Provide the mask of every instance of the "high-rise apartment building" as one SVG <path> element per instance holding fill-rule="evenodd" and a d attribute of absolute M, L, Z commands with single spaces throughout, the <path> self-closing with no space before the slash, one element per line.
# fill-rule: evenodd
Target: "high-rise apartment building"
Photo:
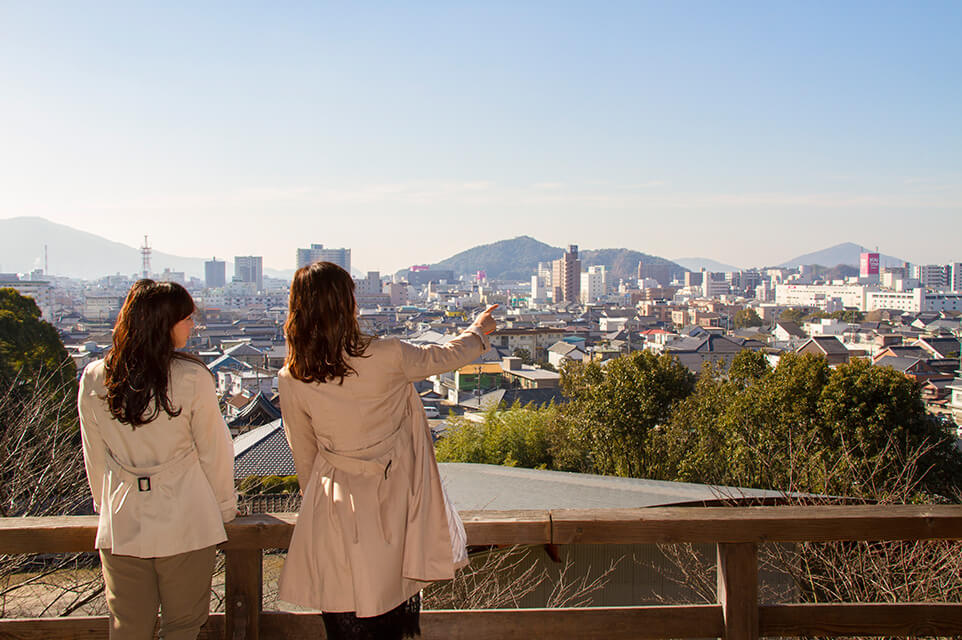
<path fill-rule="evenodd" d="M 931 264 L 929 265 L 915 265 L 915 277 L 919 282 L 921 286 L 935 290 L 941 290 L 945 289 L 948 282 L 946 265 L 937 265 Z"/>
<path fill-rule="evenodd" d="M 216 259 L 214 256 L 211 260 L 205 262 L 205 286 L 209 288 L 225 287 L 226 283 L 226 266 L 225 261 Z"/>
<path fill-rule="evenodd" d="M 234 264 L 235 270 L 234 279 L 241 282 L 251 283 L 255 283 L 258 291 L 263 290 L 263 279 L 262 256 L 235 256 L 235 260 Z"/>
<path fill-rule="evenodd" d="M 637 268 L 637 279 L 642 280 L 648 278 L 656 280 L 660 286 L 668 286 L 671 282 L 670 265 L 663 263 L 656 263 L 640 261 Z"/>
<path fill-rule="evenodd" d="M 948 277 L 947 280 L 947 288 L 954 292 L 962 292 L 962 262 L 954 262 L 947 265 L 946 268 Z"/>
<path fill-rule="evenodd" d="M 581 301 L 584 303 L 595 303 L 607 294 L 607 281 L 605 268 L 603 265 L 589 266 L 587 271 L 581 273 Z"/>
<path fill-rule="evenodd" d="M 298 269 L 320 261 L 330 262 L 339 265 L 349 273 L 351 272 L 351 249 L 345 248 L 327 248 L 326 250 L 322 244 L 311 244 L 310 248 L 297 248 L 296 264 Z"/>
<path fill-rule="evenodd" d="M 552 262 L 552 286 L 554 293 L 554 303 L 576 303 L 580 302 L 581 276 L 581 262 L 578 256 L 578 245 L 569 245 L 568 249 L 561 258 Z"/>
<path fill-rule="evenodd" d="M 716 272 L 703 271 L 702 286 L 702 297 L 713 299 L 730 293 L 731 289 L 730 283 L 726 278 L 724 273 Z"/>

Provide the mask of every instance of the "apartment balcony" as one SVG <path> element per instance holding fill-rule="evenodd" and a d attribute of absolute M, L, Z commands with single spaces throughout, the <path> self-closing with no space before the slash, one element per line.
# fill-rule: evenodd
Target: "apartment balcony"
<path fill-rule="evenodd" d="M 925 602 L 913 603 L 836 603 L 759 605 L 758 546 L 763 543 L 962 539 L 962 506 L 782 506 L 778 507 L 721 507 L 489 512 L 463 512 L 470 545 L 714 543 L 717 549 L 717 600 L 714 604 L 591 608 L 429 611 L 422 614 L 423 638 L 440 640 L 572 638 L 613 640 L 643 638 L 706 638 L 750 639 L 767 636 L 962 636 L 962 604 Z M 297 515 L 282 513 L 243 517 L 228 525 L 229 541 L 222 545 L 226 559 L 226 614 L 212 614 L 200 637 L 236 640 L 324 638 L 321 614 L 262 611 L 262 550 L 287 548 Z M 0 553 L 63 553 L 93 550 L 96 517 L 0 518 Z M 42 638 L 87 639 L 107 638 L 106 617 L 68 617 L 64 618 L 0 619 L 0 638 L 34 640 Z"/>

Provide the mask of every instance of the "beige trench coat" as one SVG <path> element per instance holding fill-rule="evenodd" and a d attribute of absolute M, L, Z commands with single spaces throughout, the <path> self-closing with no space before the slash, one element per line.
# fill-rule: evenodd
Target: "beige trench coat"
<path fill-rule="evenodd" d="M 99 359 L 86 367 L 81 378 L 78 398 L 84 459 L 95 510 L 100 514 L 96 543 L 97 549 L 110 549 L 114 554 L 145 558 L 164 557 L 208 547 L 227 540 L 223 523 L 235 518 L 237 505 L 233 481 L 233 446 L 228 429 L 220 413 L 212 376 L 202 364 L 184 360 L 172 360 L 168 396 L 173 407 L 181 409 L 179 416 L 172 417 L 162 410 L 154 421 L 134 429 L 112 418 L 105 400 L 104 363 Z"/>
<path fill-rule="evenodd" d="M 421 590 L 428 581 L 451 579 L 460 563 L 454 557 L 444 498 L 427 419 L 412 382 L 466 365 L 488 349 L 488 340 L 473 328 L 446 344 L 418 347 L 393 339 L 375 339 L 364 357 L 348 360 L 358 373 L 344 378 L 344 382 L 306 383 L 293 379 L 285 367 L 278 376 L 284 428 L 292 450 L 303 500 L 279 584 L 279 599 L 303 607 L 330 612 L 356 611 L 359 617 L 377 616 L 394 608 Z"/>

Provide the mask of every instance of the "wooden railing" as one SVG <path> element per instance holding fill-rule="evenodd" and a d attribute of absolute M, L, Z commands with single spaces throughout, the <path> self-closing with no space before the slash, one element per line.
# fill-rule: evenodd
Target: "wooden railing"
<path fill-rule="evenodd" d="M 962 604 L 934 603 L 861 604 L 853 603 L 758 605 L 758 544 L 764 542 L 805 542 L 962 539 L 962 506 L 825 506 L 819 507 L 663 508 L 620 510 L 491 512 L 463 512 L 470 545 L 545 544 L 716 543 L 718 563 L 717 604 L 685 606 L 642 606 L 598 608 L 431 611 L 422 615 L 423 638 L 452 640 L 471 639 L 602 638 L 607 639 L 710 637 L 749 639 L 765 636 L 962 636 Z M 229 541 L 222 546 L 226 557 L 226 613 L 212 615 L 200 637 L 239 640 L 325 637 L 319 613 L 262 612 L 262 549 L 287 548 L 296 518 L 294 514 L 269 514 L 239 518 L 228 526 Z M 0 518 L 0 554 L 92 551 L 96 527 L 95 517 Z M 107 638 L 106 617 L 72 617 L 47 619 L 0 619 L 0 639 Z"/>

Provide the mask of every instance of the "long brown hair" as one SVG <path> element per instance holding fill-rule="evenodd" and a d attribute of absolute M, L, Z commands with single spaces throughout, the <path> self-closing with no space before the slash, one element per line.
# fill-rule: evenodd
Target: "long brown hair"
<path fill-rule="evenodd" d="M 363 357 L 373 337 L 361 333 L 355 312 L 354 281 L 347 271 L 333 263 L 321 261 L 298 269 L 293 278 L 290 291 L 288 316 L 284 327 L 288 348 L 285 364 L 293 377 L 304 382 L 326 382 L 338 377 L 341 384 L 345 376 L 357 373 L 347 361 L 347 357 Z"/>
<path fill-rule="evenodd" d="M 113 334 L 112 347 L 105 359 L 105 372 L 106 400 L 112 416 L 120 422 L 133 428 L 154 421 L 162 410 L 172 417 L 180 415 L 181 409 L 172 407 L 168 394 L 171 361 L 175 359 L 197 360 L 190 356 L 175 351 L 171 335 L 173 326 L 194 312 L 195 306 L 190 294 L 180 284 L 142 279 L 135 283 L 129 292 L 119 314 Z"/>

